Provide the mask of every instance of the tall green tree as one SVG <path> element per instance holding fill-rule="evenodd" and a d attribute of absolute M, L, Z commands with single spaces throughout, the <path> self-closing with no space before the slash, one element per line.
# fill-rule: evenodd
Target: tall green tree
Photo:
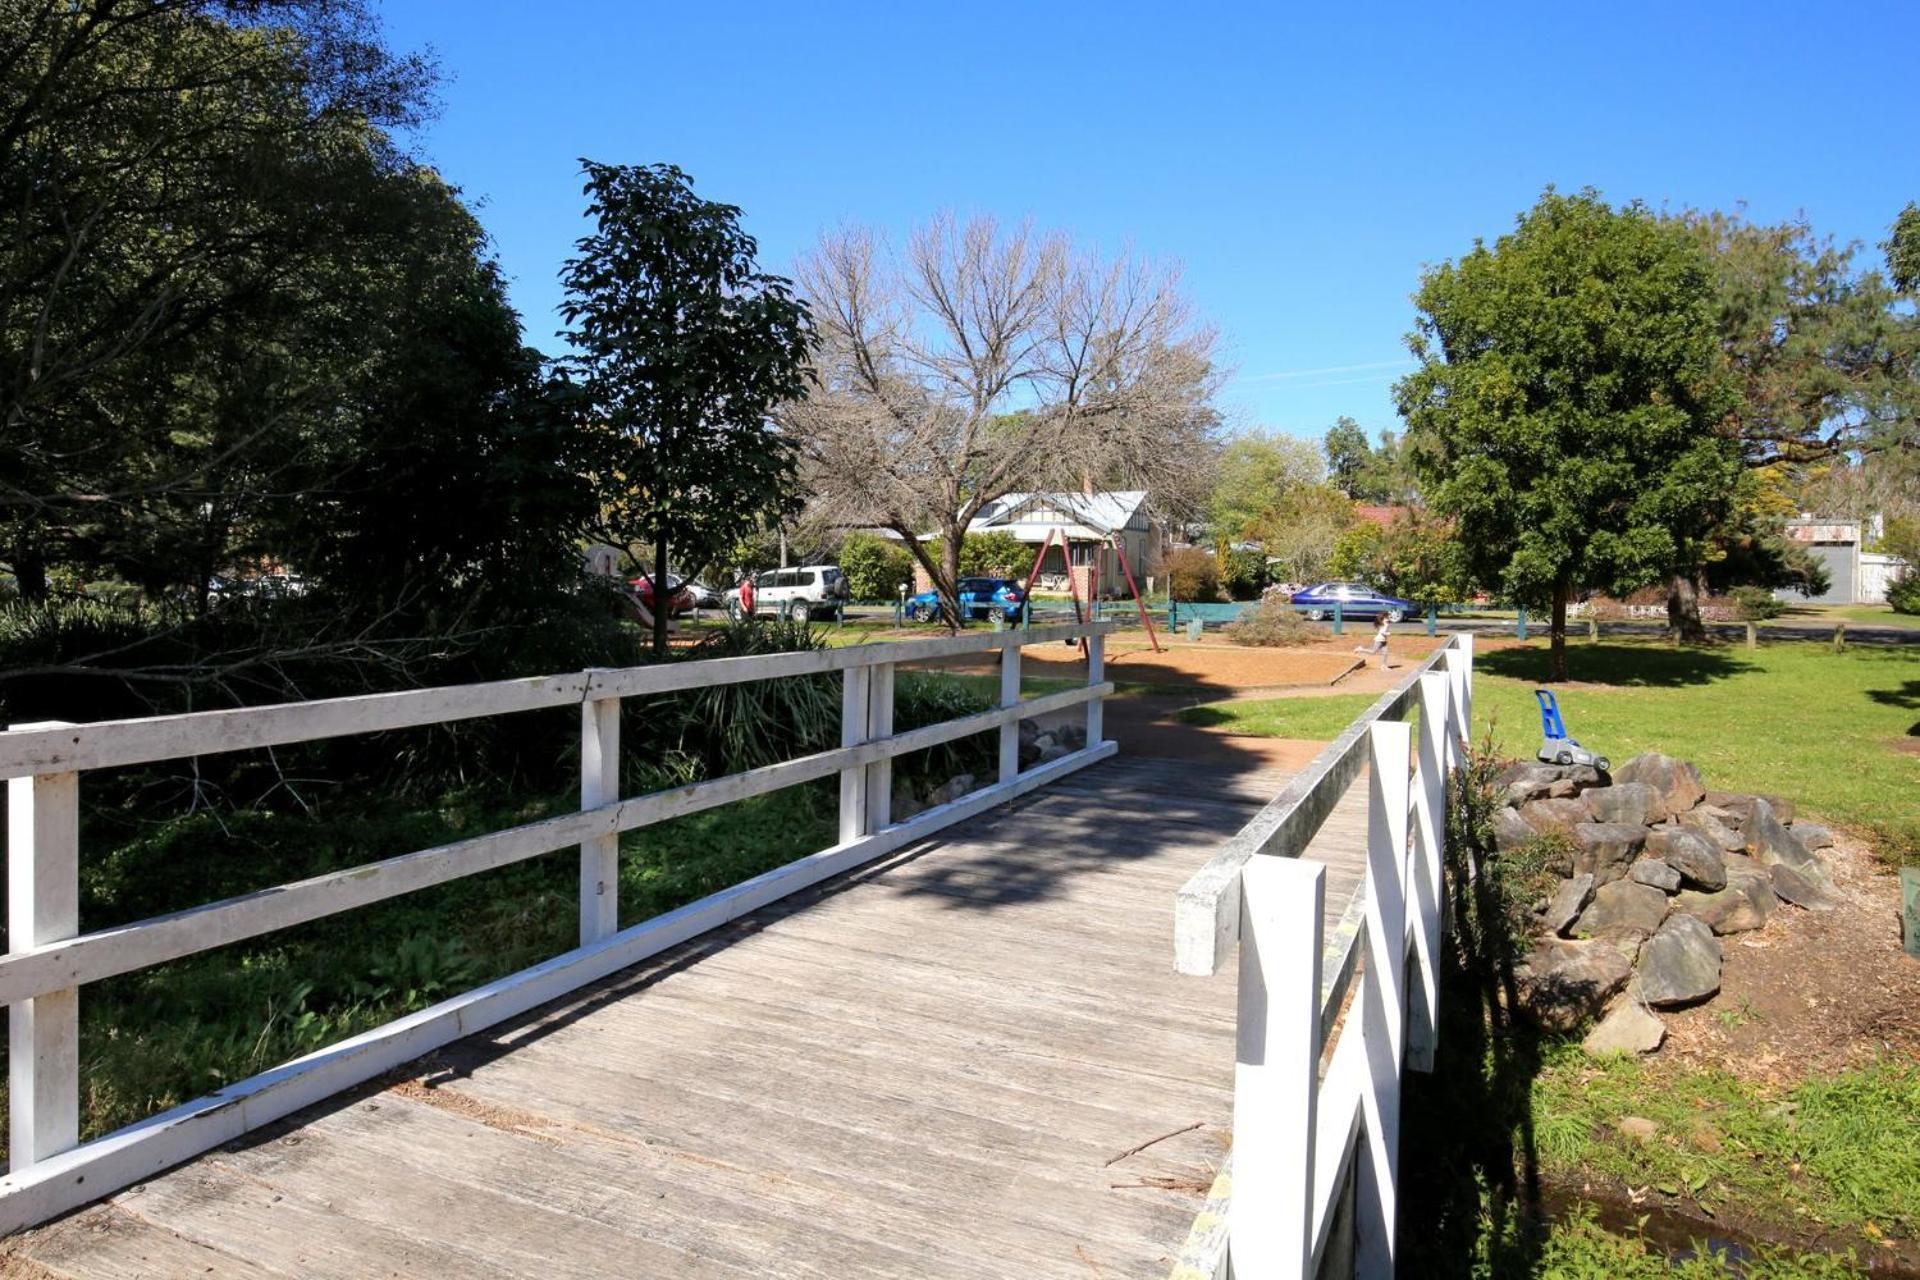
<path fill-rule="evenodd" d="M 1415 300 L 1420 314 L 1409 344 L 1421 367 L 1395 386 L 1397 403 L 1418 442 L 1434 510 L 1451 519 L 1475 577 L 1498 584 L 1521 603 L 1551 608 L 1551 677 L 1566 679 L 1566 610 L 1577 588 L 1637 589 L 1698 554 L 1696 545 L 1722 516 L 1740 471 L 1739 454 L 1717 429 L 1734 403 L 1716 330 L 1711 263 L 1699 245 L 1637 204 L 1614 210 L 1592 191 L 1566 196 L 1549 189 L 1512 232 L 1426 274 Z"/>
<path fill-rule="evenodd" d="M 1673 220 L 1707 250 L 1714 268 L 1714 303 L 1717 332 L 1738 394 L 1718 429 L 1734 443 L 1747 467 L 1755 471 L 1804 470 L 1920 443 L 1914 422 L 1920 410 L 1920 326 L 1883 275 L 1857 266 L 1857 247 L 1818 236 L 1803 218 L 1768 226 L 1719 212 L 1689 212 Z M 1676 563 L 1669 579 L 1669 623 L 1683 639 L 1704 637 L 1697 596 L 1706 561 Z M 1706 541 L 1707 563 L 1753 538 L 1751 520 L 1725 522 Z"/>
<path fill-rule="evenodd" d="M 1920 293 L 1920 204 L 1910 202 L 1901 212 L 1892 227 L 1889 238 L 1884 244 L 1890 276 L 1896 288 L 1907 294 Z"/>
<path fill-rule="evenodd" d="M 772 410 L 803 395 L 813 332 L 809 312 L 785 278 L 758 269 L 756 241 L 741 228 L 739 208 L 698 197 L 688 176 L 673 165 L 627 166 L 582 161 L 594 232 L 579 240 L 561 275 L 568 296 L 562 306 L 587 402 L 606 432 L 603 517 L 609 542 L 650 547 L 654 581 L 668 582 L 674 551 L 703 563 L 763 524 L 799 509 L 793 444 L 769 423 Z M 654 648 L 666 653 L 668 612 L 655 610 Z"/>
<path fill-rule="evenodd" d="M 1372 446 L 1366 430 L 1350 417 L 1342 415 L 1328 431 L 1322 443 L 1326 457 L 1329 483 L 1351 497 L 1356 496 L 1355 489 L 1372 462 Z"/>
<path fill-rule="evenodd" d="M 1319 483 L 1323 470 L 1317 451 L 1310 442 L 1280 433 L 1252 432 L 1234 436 L 1220 452 L 1207 505 L 1207 517 L 1214 539 L 1223 545 L 1252 536 L 1261 519 L 1297 487 Z"/>
<path fill-rule="evenodd" d="M 431 69 L 419 59 L 391 54 L 360 0 L 18 0 L 0 23 L 0 201 L 9 230 L 0 240 L 0 550 L 29 599 L 45 594 L 49 565 L 92 567 L 115 557 L 148 561 L 143 577 L 181 578 L 180 560 L 219 558 L 233 494 L 285 492 L 279 468 L 306 455 L 360 353 L 327 326 L 348 308 L 332 308 L 321 285 L 347 260 L 378 261 L 355 250 L 385 215 L 383 188 L 416 168 L 387 142 L 383 128 L 415 122 L 426 108 Z M 169 519 L 168 498 L 196 514 L 193 522 Z"/>

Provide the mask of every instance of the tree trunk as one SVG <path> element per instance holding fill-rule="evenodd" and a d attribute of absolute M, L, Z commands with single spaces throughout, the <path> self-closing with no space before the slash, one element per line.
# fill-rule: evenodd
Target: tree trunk
<path fill-rule="evenodd" d="M 1550 632 L 1550 656 L 1548 680 L 1552 682 L 1563 682 L 1568 679 L 1566 647 L 1567 631 L 1567 611 L 1571 588 L 1570 582 L 1564 578 L 1555 583 L 1553 591 Z"/>
<path fill-rule="evenodd" d="M 654 603 L 653 610 L 653 650 L 656 658 L 664 658 L 668 651 L 668 625 L 671 609 L 672 594 L 668 586 L 668 569 L 669 547 L 664 523 L 656 527 L 654 566 L 652 575 Z"/>
<path fill-rule="evenodd" d="M 942 538 L 941 575 L 944 581 L 936 579 L 935 588 L 939 595 L 950 629 L 957 630 L 966 623 L 958 604 L 958 582 L 960 578 L 960 560 L 962 543 L 964 538 L 964 527 L 955 525 L 945 531 Z"/>
<path fill-rule="evenodd" d="M 1670 577 L 1667 607 L 1670 635 L 1676 643 L 1703 643 L 1708 639 L 1700 611 L 1698 585 L 1691 572 L 1677 569 Z"/>
<path fill-rule="evenodd" d="M 49 592 L 48 567 L 45 557 L 38 549 L 25 545 L 23 540 L 22 544 L 16 546 L 12 559 L 12 566 L 18 592 L 23 600 L 30 603 L 44 602 Z"/>

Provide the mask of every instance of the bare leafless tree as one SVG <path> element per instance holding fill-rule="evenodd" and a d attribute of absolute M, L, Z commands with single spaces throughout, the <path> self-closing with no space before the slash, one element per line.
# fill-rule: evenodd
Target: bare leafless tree
<path fill-rule="evenodd" d="M 953 620 L 961 542 L 968 524 L 990 503 L 1016 490 L 1146 488 L 1160 514 L 1184 517 L 1197 503 L 1220 419 L 1211 402 L 1220 378 L 1212 360 L 1214 334 L 1193 319 L 1175 269 L 1125 254 L 1110 258 L 1075 248 L 1063 235 L 942 214 L 914 232 L 900 253 L 864 227 L 830 232 L 801 263 L 796 274 L 813 307 L 820 338 L 809 396 L 781 411 L 782 426 L 801 441 L 816 514 L 843 527 L 879 526 L 897 533 L 931 578 Z"/>

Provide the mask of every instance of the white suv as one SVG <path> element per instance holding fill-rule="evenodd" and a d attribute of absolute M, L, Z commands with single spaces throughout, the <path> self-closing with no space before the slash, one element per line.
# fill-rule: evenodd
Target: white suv
<path fill-rule="evenodd" d="M 771 570 L 754 575 L 754 612 L 757 616 L 770 614 L 797 621 L 810 620 L 814 614 L 837 608 L 850 598 L 850 589 L 843 571 L 833 564 Z M 740 587 L 735 587 L 726 593 L 726 606 L 730 616 L 738 617 L 742 612 Z"/>

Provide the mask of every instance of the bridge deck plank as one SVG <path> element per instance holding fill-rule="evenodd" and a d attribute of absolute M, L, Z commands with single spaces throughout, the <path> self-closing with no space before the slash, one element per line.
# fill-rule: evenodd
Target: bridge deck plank
<path fill-rule="evenodd" d="M 505 1027 L 452 1045 L 399 1080 L 346 1095 L 11 1243 L 9 1260 L 78 1280 L 190 1268 L 198 1275 L 583 1276 L 1144 1276 L 1165 1274 L 1223 1154 L 1231 1117 L 1234 993 L 1231 970 L 1206 980 L 1172 973 L 1172 892 L 1287 779 L 1278 769 L 1120 757 L 874 866 L 764 911 Z M 1328 864 L 1328 918 L 1337 920 L 1364 866 L 1365 779 L 1336 808 L 1309 854 Z M 1119 1151 L 1195 1122 L 1201 1126 L 1108 1166 Z"/>

